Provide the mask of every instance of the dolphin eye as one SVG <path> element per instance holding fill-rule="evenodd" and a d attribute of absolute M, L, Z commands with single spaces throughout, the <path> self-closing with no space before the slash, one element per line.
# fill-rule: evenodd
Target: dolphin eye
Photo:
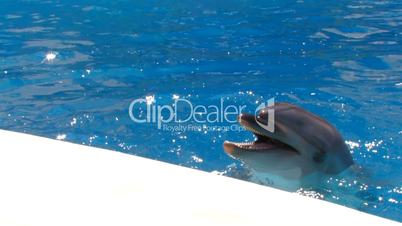
<path fill-rule="evenodd" d="M 322 152 L 320 152 L 316 153 L 313 157 L 313 160 L 318 163 L 320 163 L 324 162 L 326 158 L 326 154 Z"/>

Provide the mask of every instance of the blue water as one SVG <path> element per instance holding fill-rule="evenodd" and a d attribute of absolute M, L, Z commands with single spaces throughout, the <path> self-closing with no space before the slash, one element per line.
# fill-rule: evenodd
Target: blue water
<path fill-rule="evenodd" d="M 218 105 L 223 97 L 226 104 L 247 105 L 249 110 L 270 98 L 299 105 L 325 118 L 337 127 L 349 145 L 356 163 L 369 171 L 370 178 L 336 177 L 329 178 L 324 190 L 304 188 L 299 192 L 380 216 L 401 221 L 402 183 L 401 157 L 402 153 L 402 3 L 395 1 L 291 1 L 287 0 L 277 1 L 182 1 L 36 0 L 24 1 L 2 0 L 0 7 L 0 128 L 106 148 L 243 179 L 247 168 L 223 152 L 222 143 L 226 140 L 253 140 L 251 133 L 232 131 L 206 131 L 172 132 L 159 129 L 152 123 L 137 124 L 132 121 L 128 113 L 130 102 L 138 98 L 155 97 L 155 104 L 172 104 L 176 96 L 200 105 Z M 228 121 L 216 125 L 231 125 Z"/>

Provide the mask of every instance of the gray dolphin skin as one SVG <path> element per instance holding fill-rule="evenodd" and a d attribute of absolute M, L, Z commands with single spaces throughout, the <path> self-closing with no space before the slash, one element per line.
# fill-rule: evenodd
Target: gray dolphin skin
<path fill-rule="evenodd" d="M 329 123 L 317 116 L 297 106 L 287 103 L 275 103 L 275 105 L 263 108 L 256 116 L 243 113 L 238 116 L 238 121 L 245 129 L 252 132 L 256 137 L 255 142 L 245 143 L 240 143 L 225 141 L 224 146 L 225 152 L 234 158 L 238 159 L 246 164 L 257 172 L 268 173 L 290 179 L 299 179 L 314 173 L 329 174 L 337 174 L 343 171 L 353 164 L 353 160 L 348 148 L 339 132 Z M 267 125 L 268 119 L 268 110 L 274 110 L 275 124 L 274 131 L 271 132 L 261 127 L 259 124 Z"/>

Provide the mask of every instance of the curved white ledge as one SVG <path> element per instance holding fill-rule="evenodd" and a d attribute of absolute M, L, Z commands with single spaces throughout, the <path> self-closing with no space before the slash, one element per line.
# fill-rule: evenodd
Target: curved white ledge
<path fill-rule="evenodd" d="M 0 225 L 8 226 L 19 225 L 36 226 L 109 225 L 113 226 L 124 225 L 170 225 L 175 226 L 250 225 L 332 225 L 336 226 L 343 225 L 400 225 L 399 223 L 326 202 L 262 186 L 208 173 L 116 152 L 33 136 L 0 130 Z"/>

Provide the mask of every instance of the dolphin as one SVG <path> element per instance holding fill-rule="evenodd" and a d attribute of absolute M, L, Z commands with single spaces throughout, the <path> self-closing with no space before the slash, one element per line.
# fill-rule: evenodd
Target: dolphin
<path fill-rule="evenodd" d="M 232 157 L 241 161 L 257 172 L 278 176 L 285 179 L 294 180 L 300 180 L 313 174 L 328 175 L 339 174 L 354 163 L 349 150 L 344 140 L 338 131 L 326 121 L 319 117 L 297 106 L 287 103 L 275 103 L 274 105 L 263 108 L 255 115 L 245 113 L 241 113 L 238 117 L 238 122 L 247 130 L 252 132 L 256 138 L 255 142 L 245 143 L 241 143 L 224 141 L 224 151 Z M 269 131 L 261 126 L 268 124 L 268 112 L 274 112 L 274 131 Z"/>

